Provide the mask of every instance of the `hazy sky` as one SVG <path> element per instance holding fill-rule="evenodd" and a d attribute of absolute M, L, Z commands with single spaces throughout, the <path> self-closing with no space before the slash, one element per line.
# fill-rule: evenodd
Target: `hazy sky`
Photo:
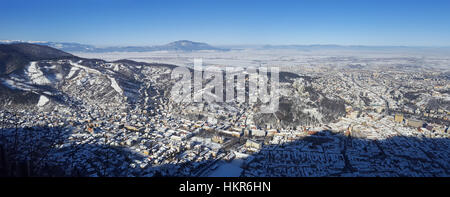
<path fill-rule="evenodd" d="M 228 44 L 331 44 L 358 45 L 395 45 L 418 46 L 450 46 L 450 1 L 426 0 L 422 1 L 408 0 L 362 0 L 354 1 L 332 0 L 287 1 L 243 0 L 176 0 L 136 1 L 100 0 L 0 0 L 0 39 L 20 40 L 65 41 L 99 45 L 139 45 L 164 44 L 172 41 L 185 39 L 219 45 Z"/>

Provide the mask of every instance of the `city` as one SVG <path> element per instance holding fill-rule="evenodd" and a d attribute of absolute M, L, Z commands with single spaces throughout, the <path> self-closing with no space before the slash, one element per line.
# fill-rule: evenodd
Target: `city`
<path fill-rule="evenodd" d="M 423 189 L 428 193 L 448 188 L 450 171 L 450 0 L 313 0 L 125 0 L 0 0 L 0 127 L 0 188 L 28 192 L 63 190 L 57 194 L 92 194 L 87 188 L 102 192 L 101 196 L 122 191 L 126 196 L 176 193 L 178 197 L 186 194 L 217 195 L 287 193 L 291 195 L 320 194 L 324 192 L 382 196 L 392 192 L 385 187 L 391 185 L 403 195 Z"/>
<path fill-rule="evenodd" d="M 260 103 L 238 102 L 175 102 L 169 90 L 180 80 L 171 78 L 171 71 L 178 66 L 172 64 L 139 62 L 128 60 L 107 61 L 98 59 L 88 59 L 75 56 L 44 46 L 25 43 L 2 44 L 2 53 L 10 53 L 11 47 L 26 54 L 29 47 L 41 47 L 54 57 L 50 58 L 37 54 L 34 60 L 22 66 L 12 66 L 3 71 L 1 79 L 1 109 L 0 113 L 2 173 L 9 176 L 105 176 L 109 177 L 200 176 L 244 176 L 248 177 L 321 176 L 449 176 L 449 132 L 450 104 L 448 58 L 444 57 L 423 59 L 420 66 L 415 59 L 401 58 L 374 58 L 369 60 L 356 57 L 350 60 L 344 56 L 333 57 L 330 63 L 324 62 L 328 57 L 308 58 L 309 65 L 280 66 L 279 107 L 277 113 L 262 113 Z M 246 75 L 247 86 L 252 75 Z M 207 91 L 204 84 L 202 91 Z"/>

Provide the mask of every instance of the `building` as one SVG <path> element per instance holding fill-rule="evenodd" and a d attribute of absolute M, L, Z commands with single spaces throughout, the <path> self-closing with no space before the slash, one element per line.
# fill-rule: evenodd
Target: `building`
<path fill-rule="evenodd" d="M 360 114 L 359 111 L 353 111 L 347 114 L 347 118 L 350 118 L 354 119 L 358 118 L 359 114 Z"/>
<path fill-rule="evenodd" d="M 404 118 L 403 114 L 395 114 L 394 121 L 400 123 L 402 123 L 404 119 Z"/>
<path fill-rule="evenodd" d="M 211 140 L 216 143 L 218 143 L 222 144 L 224 142 L 224 138 L 220 136 L 213 136 Z"/>
<path fill-rule="evenodd" d="M 255 130 L 251 130 L 252 137 L 253 136 L 260 137 L 264 137 L 266 136 L 266 132 L 263 130 L 253 129 Z"/>
<path fill-rule="evenodd" d="M 411 127 L 417 128 L 421 128 L 422 127 L 424 123 L 423 121 L 410 119 L 410 121 L 409 119 L 407 125 Z"/>
<path fill-rule="evenodd" d="M 247 129 L 245 129 L 244 132 L 244 136 L 250 136 L 250 131 Z"/>
<path fill-rule="evenodd" d="M 174 135 L 170 137 L 171 140 L 176 141 L 181 141 L 182 139 L 182 137 Z"/>
<path fill-rule="evenodd" d="M 247 140 L 245 144 L 245 147 L 252 148 L 260 149 L 262 146 L 262 144 L 252 140 Z"/>
<path fill-rule="evenodd" d="M 267 131 L 267 136 L 273 136 L 277 133 L 279 132 L 275 129 L 271 129 Z"/>
<path fill-rule="evenodd" d="M 136 127 L 128 125 L 125 125 L 124 128 L 130 131 L 137 132 L 140 130 L 136 128 Z"/>

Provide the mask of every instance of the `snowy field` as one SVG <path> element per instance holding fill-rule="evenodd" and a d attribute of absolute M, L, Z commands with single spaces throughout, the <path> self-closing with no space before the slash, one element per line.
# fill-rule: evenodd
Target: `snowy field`
<path fill-rule="evenodd" d="M 192 66 L 195 59 L 203 59 L 203 66 L 217 66 L 221 67 L 230 66 L 248 67 L 267 66 L 292 67 L 305 67 L 328 66 L 337 67 L 351 64 L 372 65 L 377 66 L 396 65 L 400 64 L 407 65 L 424 65 L 444 69 L 448 69 L 450 62 L 450 54 L 449 50 L 428 49 L 424 50 L 346 50 L 344 49 L 338 50 L 325 49 L 317 50 L 279 49 L 236 49 L 228 51 L 195 51 L 191 52 L 173 51 L 133 52 L 84 53 L 73 53 L 75 55 L 86 58 L 97 58 L 112 61 L 123 59 L 152 63 L 161 63 L 172 64 L 180 66 Z"/>

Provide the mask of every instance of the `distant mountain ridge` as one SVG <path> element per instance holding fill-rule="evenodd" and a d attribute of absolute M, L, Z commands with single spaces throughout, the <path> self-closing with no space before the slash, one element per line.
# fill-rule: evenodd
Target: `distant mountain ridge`
<path fill-rule="evenodd" d="M 212 46 L 206 43 L 183 40 L 175 41 L 164 45 L 144 46 L 121 46 L 99 47 L 92 45 L 69 42 L 58 42 L 36 41 L 8 40 L 0 40 L 0 44 L 13 44 L 26 43 L 47 46 L 70 53 L 97 53 L 120 52 L 141 52 L 164 51 L 170 51 L 189 52 L 206 50 L 211 51 L 223 51 L 247 49 L 266 50 L 291 50 L 306 51 L 329 50 L 340 50 L 369 51 L 420 52 L 443 52 L 450 53 L 450 47 L 440 46 L 431 47 L 423 46 L 381 46 L 359 45 L 348 45 L 326 44 L 319 44 L 303 45 L 299 44 L 281 45 L 241 45 L 229 46 L 225 45 L 221 46 Z"/>
<path fill-rule="evenodd" d="M 226 49 L 215 47 L 208 44 L 207 43 L 195 42 L 187 40 L 181 40 L 169 43 L 165 45 L 145 46 L 122 46 L 102 47 L 98 47 L 91 45 L 75 43 L 65 42 L 56 42 L 34 41 L 8 40 L 0 41 L 0 44 L 7 44 L 28 43 L 41 45 L 48 46 L 68 52 L 138 52 L 161 51 L 196 51 L 205 50 L 224 51 L 228 49 Z"/>

